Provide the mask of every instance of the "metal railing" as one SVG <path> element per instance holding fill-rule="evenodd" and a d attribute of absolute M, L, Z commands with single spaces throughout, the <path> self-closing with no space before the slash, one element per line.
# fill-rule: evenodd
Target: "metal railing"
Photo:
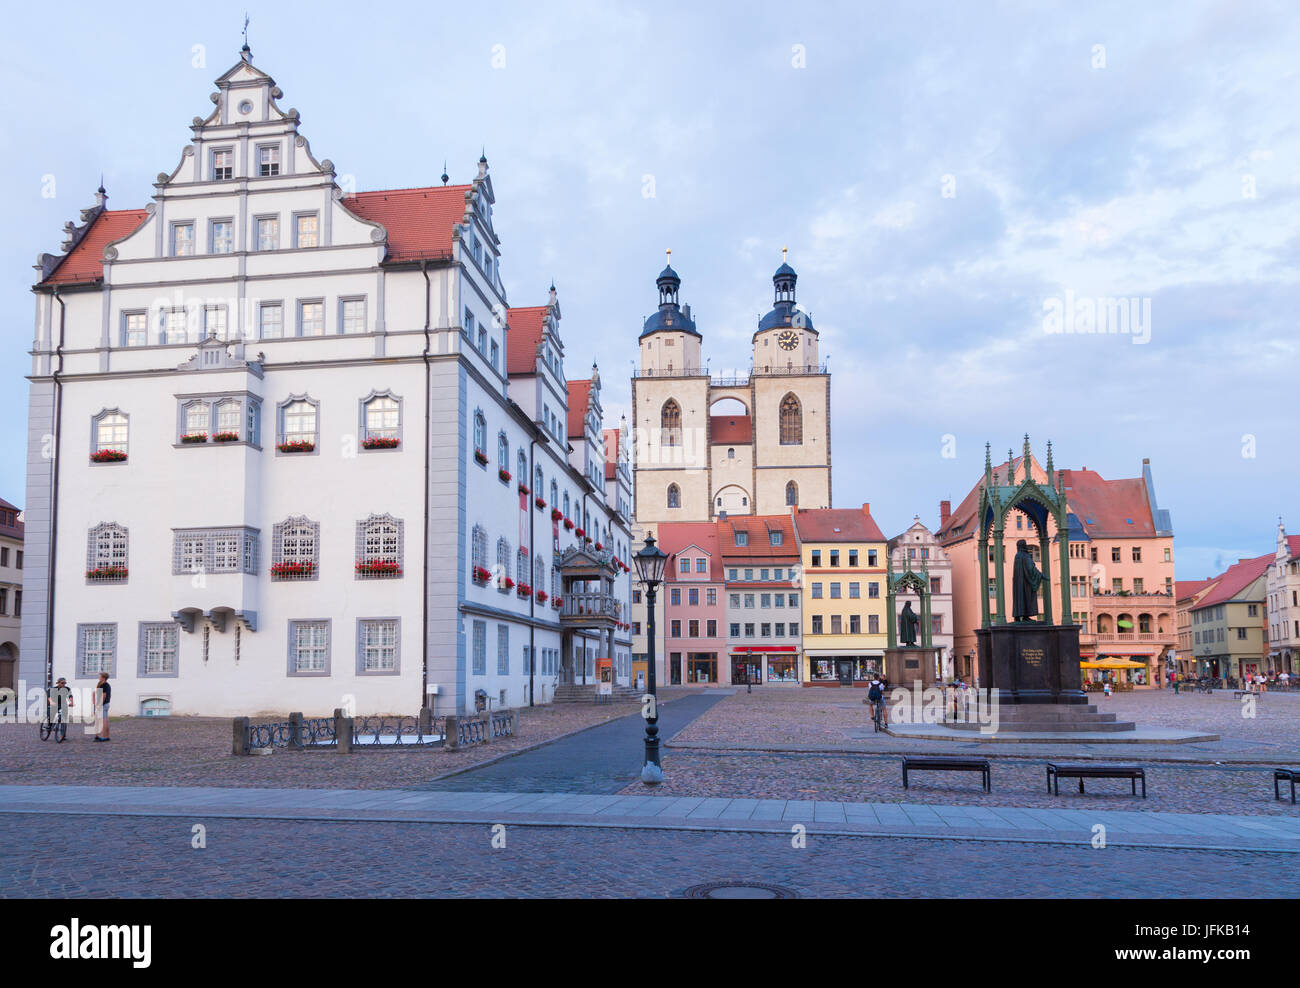
<path fill-rule="evenodd" d="M 341 708 L 331 717 L 308 718 L 297 712 L 291 713 L 288 720 L 253 724 L 246 716 L 233 720 L 234 741 L 233 755 L 246 755 L 270 752 L 278 748 L 287 750 L 330 749 L 345 753 L 360 749 L 379 750 L 444 747 L 448 750 L 510 738 L 518 734 L 518 712 L 511 709 L 434 718 L 427 709 L 416 716 L 392 715 L 370 715 L 347 718 Z"/>
<path fill-rule="evenodd" d="M 564 601 L 560 613 L 562 617 L 594 617 L 621 620 L 622 603 L 615 595 L 599 593 L 570 593 L 564 594 Z"/>

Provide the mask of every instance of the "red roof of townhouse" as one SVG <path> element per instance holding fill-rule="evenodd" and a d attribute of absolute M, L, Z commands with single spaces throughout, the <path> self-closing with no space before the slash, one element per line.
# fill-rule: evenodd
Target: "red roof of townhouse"
<path fill-rule="evenodd" d="M 536 373 L 538 347 L 542 342 L 545 332 L 545 320 L 549 305 L 507 309 L 507 323 L 510 334 L 507 349 L 507 374 L 512 375 L 530 375 Z"/>
<path fill-rule="evenodd" d="M 790 514 L 776 515 L 739 515 L 720 518 L 716 521 L 720 550 L 724 556 L 756 559 L 763 558 L 797 558 L 798 552 Z M 736 532 L 747 533 L 746 545 L 736 545 Z M 776 546 L 772 542 L 771 535 L 779 531 L 780 537 Z"/>
<path fill-rule="evenodd" d="M 1225 572 L 1215 579 L 1215 584 L 1208 594 L 1195 603 L 1192 609 L 1197 610 L 1205 607 L 1218 605 L 1232 599 L 1265 573 L 1269 565 L 1275 558 L 1274 553 L 1250 559 L 1243 559 L 1228 568 Z"/>
<path fill-rule="evenodd" d="M 750 444 L 753 440 L 752 419 L 748 416 L 722 416 L 710 416 L 710 432 L 712 444 Z"/>
<path fill-rule="evenodd" d="M 612 480 L 616 478 L 619 460 L 621 433 L 619 429 L 604 429 L 602 432 L 604 441 L 605 459 L 605 480 Z"/>
<path fill-rule="evenodd" d="M 887 542 L 886 538 L 870 514 L 870 506 L 864 502 L 861 509 L 799 509 L 794 516 L 795 527 L 801 542 Z"/>
<path fill-rule="evenodd" d="M 720 582 L 724 579 L 718 529 L 716 522 L 666 522 L 658 525 L 654 532 L 658 546 L 662 551 L 675 555 L 693 546 L 708 554 L 710 561 L 709 579 Z M 665 579 L 669 582 L 677 582 L 679 569 L 674 558 L 665 569 Z"/>
<path fill-rule="evenodd" d="M 21 509 L 0 497 L 0 533 L 20 539 L 24 538 L 25 523 L 17 518 Z M 8 523 L 11 514 L 14 520 L 12 524 Z"/>
<path fill-rule="evenodd" d="M 146 210 L 105 210 L 100 213 L 75 247 L 67 254 L 43 283 L 48 284 L 70 284 L 95 282 L 103 277 L 103 255 L 105 247 L 128 236 L 141 226 L 147 215 Z"/>
<path fill-rule="evenodd" d="M 590 379 L 576 381 L 572 380 L 567 382 L 568 394 L 568 437 L 582 439 L 585 435 L 585 423 L 589 408 L 589 399 L 592 383 Z"/>
<path fill-rule="evenodd" d="M 1217 578 L 1209 578 L 1207 579 L 1175 582 L 1175 596 L 1177 600 L 1181 600 L 1193 597 L 1213 584 Z"/>
<path fill-rule="evenodd" d="M 465 194 L 473 188 L 469 185 L 445 186 L 360 192 L 342 199 L 343 205 L 359 217 L 382 225 L 387 231 L 387 259 L 394 260 L 446 259 L 451 256 L 453 228 L 463 220 L 466 210 Z"/>

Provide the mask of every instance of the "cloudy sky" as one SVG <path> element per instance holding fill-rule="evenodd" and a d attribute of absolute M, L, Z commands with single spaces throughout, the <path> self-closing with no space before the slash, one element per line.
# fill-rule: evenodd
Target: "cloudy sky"
<path fill-rule="evenodd" d="M 747 368 L 751 333 L 771 302 L 771 275 L 788 245 L 802 305 L 812 312 L 832 374 L 835 505 L 869 502 L 886 533 L 901 532 L 917 513 L 933 527 L 940 499 L 959 500 L 979 478 L 986 439 L 997 450 L 1053 439 L 1058 463 L 1128 478 L 1150 457 L 1161 504 L 1173 511 L 1179 579 L 1205 577 L 1242 556 L 1272 552 L 1279 514 L 1300 533 L 1297 426 L 1300 157 L 1300 11 L 1288 2 L 1068 3 L 744 3 L 411 3 L 250 5 L 254 62 L 275 77 L 317 154 L 365 189 L 436 184 L 445 158 L 453 181 L 469 180 L 482 147 L 491 162 L 510 303 L 539 304 L 552 277 L 559 288 L 570 377 L 600 363 L 610 423 L 623 411 L 640 323 L 655 305 L 654 279 L 670 246 L 713 370 Z M 7 12 L 11 43 L 0 71 L 5 98 L 0 179 L 8 193 L 0 284 L 5 352 L 0 390 L 0 496 L 21 505 L 34 257 L 58 249 L 62 224 L 90 202 L 102 171 L 113 209 L 145 206 L 157 172 L 173 168 L 217 76 L 237 60 L 244 6 L 61 4 L 56 29 L 40 4 Z M 1130 333 L 1051 332 L 1085 327 L 1092 299 L 1132 301 Z"/>

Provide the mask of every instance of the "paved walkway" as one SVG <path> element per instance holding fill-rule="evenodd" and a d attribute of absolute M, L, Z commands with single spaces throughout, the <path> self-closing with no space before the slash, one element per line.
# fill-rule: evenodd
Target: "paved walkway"
<path fill-rule="evenodd" d="M 158 787 L 0 786 L 0 813 L 74 814 L 356 821 L 363 820 L 719 831 L 735 833 L 790 832 L 795 824 L 803 824 L 808 834 L 1076 844 L 1090 844 L 1100 824 L 1108 846 L 1164 846 L 1300 854 L 1300 812 L 1293 818 L 1127 811 L 1088 806 L 1087 797 L 1061 796 L 1062 809 L 744 799 L 532 792 L 483 792 L 193 788 Z"/>
<path fill-rule="evenodd" d="M 500 760 L 453 775 L 441 777 L 416 788 L 455 791 L 498 792 L 523 792 L 615 793 L 639 779 L 644 751 L 645 722 L 637 706 L 626 716 Z M 718 691 L 678 697 L 659 705 L 660 744 L 679 731 L 733 691 Z"/>

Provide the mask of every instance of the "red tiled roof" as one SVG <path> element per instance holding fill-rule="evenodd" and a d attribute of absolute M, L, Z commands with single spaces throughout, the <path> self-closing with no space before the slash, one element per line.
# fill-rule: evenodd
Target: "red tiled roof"
<path fill-rule="evenodd" d="M 126 237 L 140 227 L 147 216 L 146 210 L 105 210 L 99 214 L 80 241 L 45 280 L 45 284 L 89 283 L 102 278 L 103 274 L 102 262 L 104 249 L 108 244 Z"/>
<path fill-rule="evenodd" d="M 1109 537 L 1133 535 L 1148 537 L 1156 535 L 1144 480 L 1140 478 L 1122 479 L 1107 481 L 1094 471 L 1065 469 L 1060 472 L 1064 483 L 1068 507 L 1091 537 Z"/>
<path fill-rule="evenodd" d="M 568 393 L 568 437 L 582 439 L 585 435 L 585 422 L 588 411 L 589 398 L 591 387 L 591 380 L 567 381 Z"/>
<path fill-rule="evenodd" d="M 342 203 L 349 210 L 363 219 L 381 224 L 388 231 L 387 258 L 394 260 L 443 259 L 451 255 L 453 227 L 462 221 L 466 210 L 465 195 L 472 187 L 467 185 L 433 187 L 362 192 L 343 198 Z"/>
<path fill-rule="evenodd" d="M 1230 567 L 1216 579 L 1214 587 L 1194 605 L 1193 610 L 1223 603 L 1231 599 L 1264 574 L 1268 566 L 1275 558 L 1274 553 L 1250 559 L 1242 560 Z"/>
<path fill-rule="evenodd" d="M 25 522 L 17 520 L 17 516 L 21 509 L 1 498 L 0 499 L 0 511 L 7 512 L 13 511 L 15 518 L 15 523 L 11 526 L 0 520 L 0 532 L 19 539 L 24 538 Z"/>
<path fill-rule="evenodd" d="M 1175 597 L 1179 600 L 1192 597 L 1199 593 L 1208 587 L 1214 582 L 1216 578 L 1188 581 L 1175 581 Z"/>
<path fill-rule="evenodd" d="M 612 480 L 616 478 L 620 451 L 620 429 L 603 429 L 605 456 L 605 480 Z"/>
<path fill-rule="evenodd" d="M 675 554 L 693 545 L 710 555 L 710 580 L 721 582 L 723 578 L 722 558 L 719 549 L 719 535 L 717 525 L 713 522 L 672 522 L 659 524 L 654 531 L 658 546 L 664 552 Z M 669 582 L 677 582 L 678 568 L 674 558 L 666 568 L 665 580 Z"/>
<path fill-rule="evenodd" d="M 832 543 L 837 542 L 887 542 L 886 538 L 870 514 L 868 504 L 859 509 L 799 509 L 795 515 L 795 524 L 800 541 Z"/>
<path fill-rule="evenodd" d="M 507 352 L 507 373 L 511 375 L 530 375 L 536 373 L 537 349 L 543 339 L 545 331 L 545 319 L 549 305 L 507 309 L 507 322 L 509 333 Z"/>
<path fill-rule="evenodd" d="M 752 419 L 748 416 L 723 416 L 710 416 L 710 425 L 711 443 L 716 444 L 751 444 L 753 440 Z"/>
<path fill-rule="evenodd" d="M 780 559 L 797 558 L 798 552 L 790 514 L 776 515 L 738 515 L 716 520 L 718 542 L 723 556 L 733 557 Z M 782 534 L 782 544 L 778 546 L 770 545 L 769 530 L 779 530 Z M 740 547 L 735 544 L 735 531 L 748 532 L 748 544 Z"/>

